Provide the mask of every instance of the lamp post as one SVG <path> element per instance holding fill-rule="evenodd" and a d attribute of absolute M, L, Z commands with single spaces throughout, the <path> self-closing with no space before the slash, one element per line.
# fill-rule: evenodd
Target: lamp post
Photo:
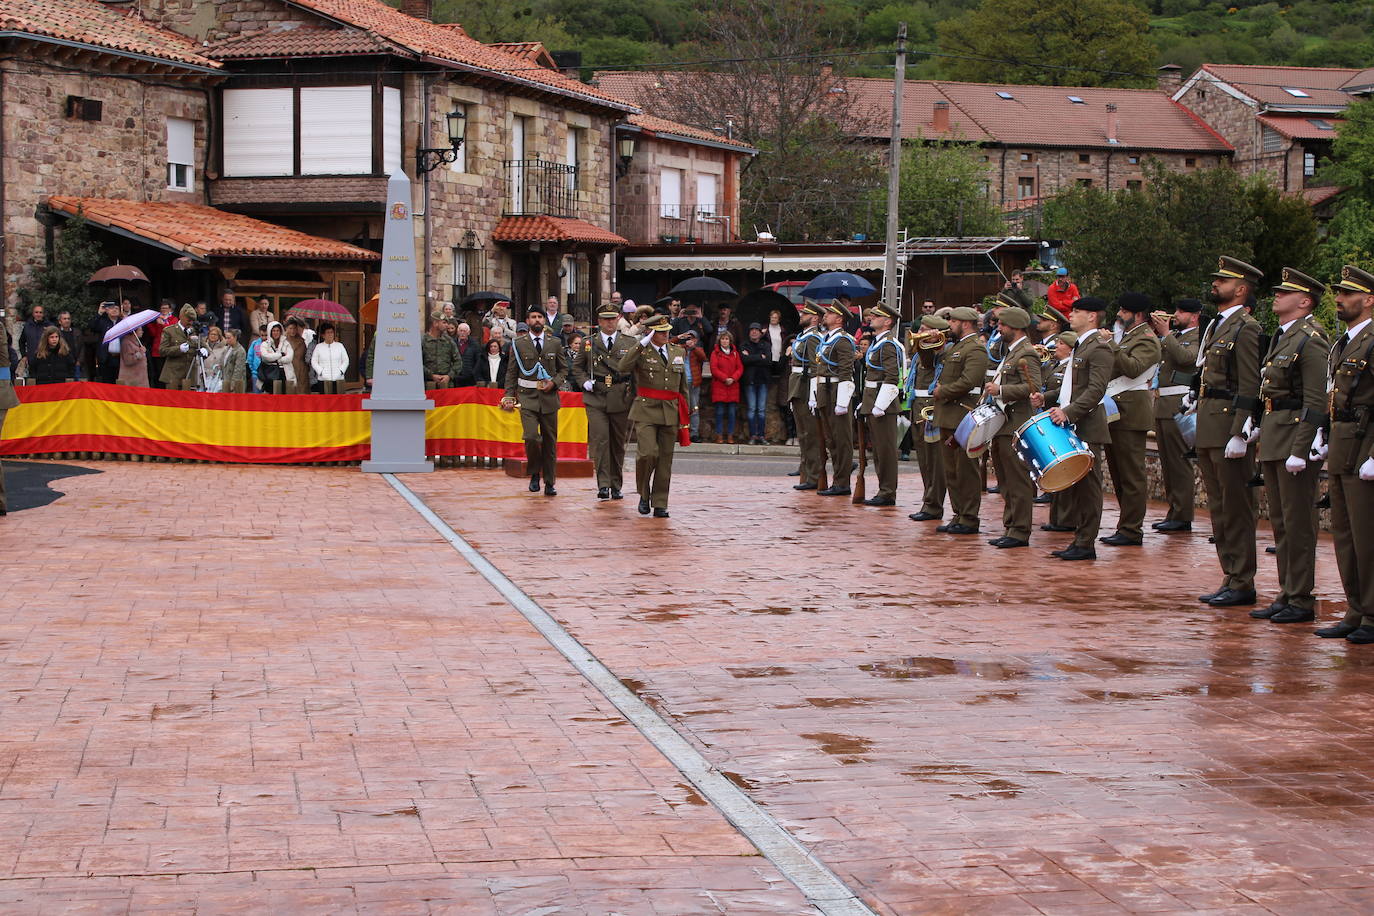
<path fill-rule="evenodd" d="M 417 171 L 422 174 L 427 174 L 442 165 L 455 162 L 465 139 L 466 123 L 465 113 L 456 109 L 445 115 L 448 138 L 451 146 L 444 148 L 417 148 Z"/>
<path fill-rule="evenodd" d="M 617 147 L 619 159 L 616 170 L 618 178 L 623 178 L 629 171 L 636 147 L 636 140 L 632 137 L 623 137 L 618 140 Z"/>

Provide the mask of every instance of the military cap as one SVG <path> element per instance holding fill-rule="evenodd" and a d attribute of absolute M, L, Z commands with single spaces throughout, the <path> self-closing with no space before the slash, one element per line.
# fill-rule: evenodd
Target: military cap
<path fill-rule="evenodd" d="M 1128 291 L 1120 295 L 1116 302 L 1118 309 L 1138 314 L 1151 312 L 1153 307 L 1149 297 L 1141 293 Z"/>
<path fill-rule="evenodd" d="M 621 313 L 612 305 L 603 305 L 597 312 L 597 319 L 618 319 Z"/>
<path fill-rule="evenodd" d="M 999 316 L 998 321 L 1014 329 L 1024 329 L 1030 326 L 1030 315 L 1023 309 L 1018 306 L 1010 306 L 1003 309 Z"/>
<path fill-rule="evenodd" d="M 531 315 L 538 313 L 547 320 L 547 314 L 542 305 L 531 305 L 526 310 L 527 318 Z"/>
<path fill-rule="evenodd" d="M 943 331 L 949 330 L 949 322 L 943 318 L 936 315 L 926 315 L 921 317 L 920 324 L 921 327 Z"/>
<path fill-rule="evenodd" d="M 1335 288 L 1343 290 L 1369 294 L 1374 293 L 1374 273 L 1359 268 L 1352 265 L 1345 265 L 1342 269 L 1341 278 L 1337 283 L 1333 284 Z"/>
<path fill-rule="evenodd" d="M 952 317 L 953 307 L 945 306 L 936 310 L 935 315 L 947 320 Z"/>
<path fill-rule="evenodd" d="M 804 299 L 804 303 L 800 311 L 803 313 L 820 316 L 826 313 L 826 307 L 815 301 L 816 300 Z"/>
<path fill-rule="evenodd" d="M 997 305 L 1026 309 L 1029 305 L 1028 298 L 1023 292 L 1017 290 L 1005 289 L 997 294 L 996 301 Z"/>
<path fill-rule="evenodd" d="M 1277 291 L 1291 291 L 1305 293 L 1319 299 L 1326 290 L 1326 285 L 1301 272 L 1289 267 L 1284 267 L 1281 272 L 1280 283 L 1273 288 Z"/>
<path fill-rule="evenodd" d="M 1054 338 L 1056 343 L 1063 343 L 1071 347 L 1075 347 L 1078 340 L 1078 335 L 1072 331 L 1063 331 Z"/>
<path fill-rule="evenodd" d="M 971 307 L 967 306 L 961 306 L 953 309 L 949 314 L 949 319 L 972 322 L 978 322 L 982 319 L 977 311 Z"/>
<path fill-rule="evenodd" d="M 525 322 L 518 322 L 516 326 L 517 333 L 524 332 L 528 332 L 529 328 Z"/>
<path fill-rule="evenodd" d="M 895 322 L 900 322 L 900 315 L 898 311 L 884 302 L 879 302 L 866 310 L 869 317 L 876 315 L 888 318 Z"/>
<path fill-rule="evenodd" d="M 1218 269 L 1210 275 L 1217 278 L 1240 279 L 1257 284 L 1263 277 L 1263 272 L 1251 265 L 1236 258 L 1221 255 L 1218 262 Z"/>
<path fill-rule="evenodd" d="M 661 307 L 666 308 L 674 301 L 679 301 L 676 296 L 666 295 L 656 300 L 653 304 L 656 307 Z"/>
<path fill-rule="evenodd" d="M 847 307 L 843 305 L 836 299 L 826 307 L 827 311 L 840 317 L 847 319 L 851 317 L 851 313 Z"/>
<path fill-rule="evenodd" d="M 1071 306 L 1071 310 L 1098 312 L 1105 312 L 1108 307 L 1106 301 L 1098 297 L 1088 296 L 1074 301 Z"/>
<path fill-rule="evenodd" d="M 1201 313 L 1202 309 L 1202 305 L 1201 301 L 1195 298 L 1183 298 L 1175 301 L 1175 311 L 1189 313 Z"/>
<path fill-rule="evenodd" d="M 184 304 L 179 311 L 179 318 L 184 320 L 188 319 L 194 321 L 196 317 L 196 313 L 195 308 L 188 304 Z"/>
<path fill-rule="evenodd" d="M 667 316 L 659 314 L 650 319 L 642 326 L 649 332 L 662 332 L 670 331 L 672 326 L 671 322 Z"/>

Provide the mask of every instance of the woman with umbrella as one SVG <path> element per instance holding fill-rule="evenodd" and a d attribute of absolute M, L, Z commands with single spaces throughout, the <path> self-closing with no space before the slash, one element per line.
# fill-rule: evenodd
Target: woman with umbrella
<path fill-rule="evenodd" d="M 148 354 L 137 332 L 131 330 L 120 337 L 119 367 L 116 382 L 120 385 L 140 387 L 149 387 Z"/>

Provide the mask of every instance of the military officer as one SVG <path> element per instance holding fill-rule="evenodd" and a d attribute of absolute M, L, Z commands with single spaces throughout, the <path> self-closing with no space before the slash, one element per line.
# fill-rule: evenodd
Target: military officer
<path fill-rule="evenodd" d="M 1032 405 L 1037 408 L 1057 406 L 1063 379 L 1077 343 L 1078 335 L 1071 330 L 1066 330 L 1052 338 L 1053 350 L 1049 361 L 1048 376 L 1043 395 L 1032 395 Z M 1067 523 L 1068 495 L 1063 492 L 1050 493 L 1050 509 L 1047 523 L 1040 526 L 1042 530 L 1052 532 L 1074 532 L 1075 527 Z M 1049 310 L 1057 315 L 1061 314 L 1053 309 Z"/>
<path fill-rule="evenodd" d="M 1113 347 L 1108 336 L 1099 331 L 1108 304 L 1098 297 L 1082 297 L 1072 304 L 1070 315 L 1071 326 L 1078 337 L 1058 392 L 1057 405 L 1050 409 L 1051 417 L 1056 424 L 1073 426 L 1078 436 L 1093 452 L 1093 464 L 1089 473 L 1056 497 L 1065 501 L 1063 520 L 1075 528 L 1075 538 L 1069 546 L 1051 554 L 1067 561 L 1096 560 L 1095 541 L 1099 530 L 1103 506 L 1102 449 L 1111 441 L 1105 409 L 1102 402 L 1113 373 L 1114 361 Z"/>
<path fill-rule="evenodd" d="M 1015 452 L 1013 433 L 1036 413 L 1030 396 L 1041 391 L 1041 364 L 1039 356 L 1027 336 L 1031 320 L 1029 313 L 1017 306 L 1009 306 L 1000 311 L 999 332 L 1006 349 L 998 369 L 985 391 L 1004 411 L 1006 419 L 992 442 L 992 459 L 1003 504 L 1004 535 L 987 542 L 998 548 L 1028 547 L 1036 489 L 1026 465 Z"/>
<path fill-rule="evenodd" d="M 788 399 L 796 424 L 800 454 L 800 481 L 793 488 L 801 491 L 817 489 L 822 467 L 822 460 L 816 414 L 808 407 L 810 396 L 810 383 L 815 350 L 823 335 L 818 327 L 824 308 L 819 303 L 807 300 L 800 312 L 801 330 L 792 342 L 791 363 L 788 381 Z"/>
<path fill-rule="evenodd" d="M 1154 407 L 1156 442 L 1161 465 L 1164 489 L 1169 508 L 1164 519 L 1153 524 L 1152 529 L 1165 533 L 1191 531 L 1193 521 L 1196 483 L 1195 470 L 1187 455 L 1190 450 L 1179 429 L 1176 418 L 1196 376 L 1201 301 L 1186 297 L 1178 301 L 1172 317 L 1162 313 L 1153 313 L 1151 320 L 1152 329 L 1160 340 L 1162 357 Z"/>
<path fill-rule="evenodd" d="M 159 379 L 166 388 L 173 390 L 193 390 L 195 382 L 192 367 L 196 353 L 202 345 L 200 337 L 193 332 L 196 319 L 195 308 L 184 304 L 179 313 L 179 321 L 164 330 L 160 347 L 164 360 Z"/>
<path fill-rule="evenodd" d="M 667 316 L 655 315 L 643 325 L 644 335 L 624 352 L 617 365 L 618 372 L 633 374 L 636 387 L 636 396 L 629 413 L 637 428 L 637 452 L 636 475 L 640 514 L 663 518 L 669 518 L 668 504 L 675 444 L 689 445 L 690 441 L 686 350 L 668 340 L 673 325 Z"/>
<path fill-rule="evenodd" d="M 629 429 L 629 412 L 633 398 L 632 377 L 616 369 L 623 355 L 634 345 L 634 338 L 618 332 L 620 313 L 612 307 L 603 307 L 597 314 L 598 330 L 588 335 L 579 351 L 572 360 L 571 373 L 575 385 L 582 389 L 587 418 L 589 455 L 597 472 L 597 499 L 623 499 L 623 466 Z"/>
<path fill-rule="evenodd" d="M 1330 415 L 1328 486 L 1331 499 L 1331 529 L 1340 577 L 1349 608 L 1341 622 L 1314 631 L 1323 638 L 1342 638 L 1354 644 L 1374 644 L 1374 523 L 1374 351 L 1374 273 L 1348 265 L 1343 267 L 1340 281 L 1335 284 L 1338 316 L 1347 328 L 1331 351 L 1328 374 Z"/>
<path fill-rule="evenodd" d="M 933 409 L 933 390 L 938 385 L 943 363 L 943 355 L 948 346 L 949 321 L 931 314 L 922 316 L 915 352 L 910 359 L 908 388 L 911 393 L 912 431 L 923 488 L 922 503 L 919 511 L 908 516 L 915 521 L 940 520 L 943 516 L 946 489 L 940 429 L 933 419 L 926 421 L 922 413 L 928 408 Z"/>
<path fill-rule="evenodd" d="M 1127 291 L 1117 298 L 1118 324 L 1123 333 L 1115 350 L 1113 376 L 1106 393 L 1117 403 L 1119 418 L 1109 425 L 1110 442 L 1105 451 L 1119 507 L 1118 525 L 1114 533 L 1099 540 L 1110 546 L 1139 546 L 1143 540 L 1143 524 L 1148 502 L 1148 482 L 1146 466 L 1146 437 L 1154 425 L 1152 386 L 1157 375 L 1161 358 L 1161 347 L 1147 320 L 1152 309 L 1148 296 Z"/>
<path fill-rule="evenodd" d="M 819 495 L 832 496 L 849 495 L 853 461 L 853 436 L 849 409 L 854 390 L 855 341 L 844 329 L 844 323 L 851 315 L 843 304 L 836 302 L 828 306 L 822 319 L 825 334 L 816 346 L 813 360 L 809 406 L 815 411 L 818 423 L 825 423 L 828 453 L 832 464 L 831 487 L 818 491 Z"/>
<path fill-rule="evenodd" d="M 19 402 L 14 392 L 10 369 L 9 355 L 11 346 L 5 322 L 0 321 L 0 431 L 2 431 L 5 417 L 9 409 L 18 406 Z M 4 480 L 3 463 L 0 463 L 0 516 L 7 515 L 7 500 Z"/>
<path fill-rule="evenodd" d="M 1196 451 L 1210 510 L 1217 553 L 1224 579 L 1218 590 L 1198 597 L 1201 602 L 1220 607 L 1249 605 L 1255 603 L 1254 578 L 1256 570 L 1256 516 L 1253 492 L 1248 484 L 1254 475 L 1254 450 L 1247 440 L 1259 407 L 1259 326 L 1246 307 L 1247 300 L 1257 293 L 1263 272 L 1236 258 L 1221 256 L 1208 296 L 1219 312 L 1201 344 L 1198 361 L 1201 373 L 1196 425 Z"/>
<path fill-rule="evenodd" d="M 978 465 L 954 439 L 955 430 L 963 419 L 978 403 L 981 398 L 989 357 L 978 332 L 980 317 L 975 309 L 965 306 L 953 309 L 949 318 L 954 343 L 945 354 L 941 381 L 934 391 L 935 419 L 942 431 L 946 484 L 953 516 L 950 522 L 937 527 L 937 531 L 954 534 L 974 534 L 978 532 L 982 488 Z"/>
<path fill-rule="evenodd" d="M 428 333 L 421 340 L 422 367 L 426 390 L 454 388 L 462 362 L 462 358 L 450 332 L 452 326 L 450 320 L 437 310 L 431 315 Z"/>
<path fill-rule="evenodd" d="M 859 412 L 861 421 L 868 423 L 868 437 L 879 485 L 877 493 L 862 502 L 870 506 L 894 506 L 898 480 L 898 451 L 897 416 L 900 409 L 900 387 L 905 374 L 905 350 L 896 337 L 900 316 L 897 310 L 881 301 L 867 312 L 867 317 L 875 333 L 864 356 L 864 388 Z"/>
<path fill-rule="evenodd" d="M 1306 622 L 1315 619 L 1314 582 L 1318 521 L 1315 503 L 1321 461 L 1308 461 L 1317 431 L 1327 423 L 1326 376 L 1330 342 L 1322 328 L 1311 316 L 1326 289 L 1323 284 L 1292 268 L 1284 268 L 1279 286 L 1275 287 L 1273 310 L 1280 323 L 1260 369 L 1262 410 L 1259 456 L 1268 495 L 1269 515 L 1275 539 L 1280 594 L 1268 607 L 1251 610 L 1250 617 L 1280 623 Z"/>
<path fill-rule="evenodd" d="M 559 391 L 568 373 L 568 360 L 561 341 L 546 331 L 547 315 L 540 306 L 530 306 L 526 318 L 528 333 L 512 342 L 502 409 L 510 410 L 519 407 L 527 464 L 530 475 L 529 492 L 539 492 L 542 477 L 545 495 L 555 497 L 558 419 L 560 402 Z"/>

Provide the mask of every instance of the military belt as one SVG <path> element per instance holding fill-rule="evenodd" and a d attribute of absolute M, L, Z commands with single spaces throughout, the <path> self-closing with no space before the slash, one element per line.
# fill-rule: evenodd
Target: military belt
<path fill-rule="evenodd" d="M 1265 398 L 1264 401 L 1265 412 L 1268 413 L 1277 410 L 1301 410 L 1304 405 L 1304 401 L 1300 398 Z"/>
<path fill-rule="evenodd" d="M 1221 389 L 1214 389 L 1206 388 L 1201 393 L 1201 397 L 1205 399 L 1234 400 L 1235 396 L 1232 391 Z"/>

